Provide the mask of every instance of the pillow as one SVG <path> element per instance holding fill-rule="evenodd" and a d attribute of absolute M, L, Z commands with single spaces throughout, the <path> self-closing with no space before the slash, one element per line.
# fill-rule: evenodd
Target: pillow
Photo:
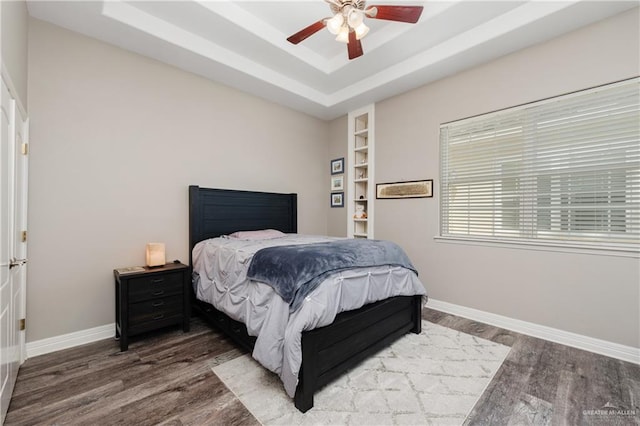
<path fill-rule="evenodd" d="M 229 238 L 249 240 L 254 240 L 269 239 L 278 238 L 286 235 L 280 231 L 272 229 L 264 229 L 266 230 L 246 231 L 238 231 L 228 235 Z"/>

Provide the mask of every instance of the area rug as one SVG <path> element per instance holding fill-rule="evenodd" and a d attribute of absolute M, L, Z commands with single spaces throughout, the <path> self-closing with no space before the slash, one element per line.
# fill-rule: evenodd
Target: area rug
<path fill-rule="evenodd" d="M 509 347 L 424 321 L 421 334 L 408 334 L 325 387 L 315 394 L 314 407 L 304 414 L 295 409 L 292 399 L 287 396 L 278 377 L 261 366 L 247 354 L 212 367 L 213 371 L 263 425 L 296 425 L 309 424 L 332 425 L 395 425 L 400 424 L 423 425 L 461 425 L 488 385 L 509 352 Z"/>

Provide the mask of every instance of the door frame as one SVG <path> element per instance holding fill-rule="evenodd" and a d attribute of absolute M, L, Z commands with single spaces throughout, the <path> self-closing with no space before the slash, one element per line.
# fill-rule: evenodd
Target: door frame
<path fill-rule="evenodd" d="M 2 142 L 8 144 L 8 158 L 10 175 L 9 182 L 9 205 L 5 206 L 8 210 L 9 218 L 9 249 L 8 258 L 10 262 L 16 258 L 27 260 L 27 242 L 22 243 L 21 232 L 27 229 L 28 214 L 27 210 L 28 200 L 28 155 L 22 155 L 21 143 L 29 143 L 29 119 L 23 104 L 1 57 L 0 58 L 0 78 L 10 97 L 12 116 L 9 125 L 9 140 Z M 11 355 L 17 364 L 16 371 L 9 375 L 7 387 L 3 390 L 12 393 L 19 368 L 26 359 L 26 330 L 20 330 L 18 321 L 26 316 L 26 298 L 27 264 L 22 264 L 15 269 L 9 271 L 10 299 L 9 311 L 11 328 L 9 334 L 14 336 L 12 340 L 15 346 L 11 354 L 4 354 L 3 358 Z M 3 410 L 0 414 L 3 423 L 7 407 L 3 406 Z M 20 134 L 22 140 L 19 144 L 16 138 Z M 16 284 L 19 289 L 14 291 Z M 15 278 L 17 283 L 11 283 Z M 6 401 L 10 400 L 11 394 Z"/>
<path fill-rule="evenodd" d="M 0 77 L 4 82 L 8 89 L 15 103 L 15 107 L 16 125 L 18 125 L 17 117 L 20 117 L 20 124 L 23 128 L 23 133 L 24 137 L 23 142 L 29 144 L 29 137 L 30 121 L 27 112 L 20 98 L 17 94 L 17 90 L 1 56 L 0 57 Z M 22 157 L 25 163 L 22 190 L 22 197 L 24 204 L 22 207 L 22 220 L 26 231 L 28 224 L 28 184 L 29 154 Z M 19 318 L 26 318 L 26 309 L 27 265 L 23 265 L 24 270 L 23 274 L 24 278 L 21 283 L 21 290 L 22 296 L 19 308 L 20 312 Z M 20 365 L 27 359 L 26 342 L 26 329 L 20 332 L 19 340 L 20 348 Z M 25 244 L 23 256 L 26 260 L 28 252 L 27 244 Z M 21 154 L 17 150 L 14 154 L 14 160 L 15 162 Z M 14 161 L 14 173 L 16 169 L 16 165 Z M 14 194 L 14 202 L 17 195 L 18 194 Z M 13 179 L 17 179 L 16 175 Z M 18 254 L 13 253 L 14 256 Z M 15 184 L 13 189 L 15 190 Z"/>

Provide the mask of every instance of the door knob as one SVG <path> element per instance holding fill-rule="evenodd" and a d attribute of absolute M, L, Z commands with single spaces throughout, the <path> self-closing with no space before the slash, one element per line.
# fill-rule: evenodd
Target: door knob
<path fill-rule="evenodd" d="M 11 269 L 14 267 L 20 266 L 26 264 L 28 260 L 26 259 L 11 259 L 9 263 L 9 269 Z"/>

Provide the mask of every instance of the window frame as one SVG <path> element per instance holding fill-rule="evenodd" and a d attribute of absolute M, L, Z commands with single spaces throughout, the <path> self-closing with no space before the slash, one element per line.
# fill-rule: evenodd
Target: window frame
<path fill-rule="evenodd" d="M 539 198 L 536 194 L 540 192 L 539 178 L 546 177 L 550 180 L 563 180 L 555 171 L 542 176 L 537 176 L 531 173 L 523 173 L 515 175 L 513 185 L 520 185 L 519 179 L 532 179 L 536 181 L 531 190 L 520 193 L 512 201 L 519 206 L 513 207 L 514 215 L 510 218 L 516 222 L 528 222 L 531 228 L 528 235 L 520 224 L 510 237 L 505 229 L 499 230 L 501 235 L 497 236 L 493 227 L 493 235 L 472 234 L 469 227 L 473 225 L 471 220 L 467 219 L 468 234 L 448 232 L 451 222 L 446 222 L 444 216 L 450 214 L 452 209 L 451 188 L 445 186 L 451 183 L 444 173 L 449 173 L 448 156 L 451 147 L 448 130 L 455 125 L 484 124 L 490 129 L 491 120 L 505 116 L 509 119 L 521 112 L 525 118 L 521 127 L 523 141 L 532 135 L 525 131 L 536 120 L 530 120 L 527 116 L 528 112 L 538 107 L 567 100 L 621 86 L 639 87 L 640 79 L 638 77 L 574 92 L 441 124 L 440 129 L 440 163 L 439 234 L 434 238 L 438 241 L 500 246 L 541 250 L 583 252 L 638 257 L 640 253 L 640 242 L 637 227 L 638 208 L 634 207 L 629 217 L 625 216 L 624 223 L 630 222 L 634 231 L 630 237 L 630 242 L 624 242 L 624 236 L 605 242 L 603 236 L 611 234 L 613 226 L 620 226 L 611 219 L 618 213 L 612 209 L 604 220 L 607 230 L 601 232 L 584 230 L 572 235 L 570 229 L 542 229 L 538 224 L 540 220 Z M 551 203 L 557 203 L 558 194 L 550 193 L 549 222 L 552 215 L 578 214 L 579 210 L 577 206 L 582 195 L 572 193 L 572 199 L 556 207 L 555 214 L 551 207 Z M 625 191 L 633 195 L 632 201 L 638 199 L 638 187 L 627 174 L 625 178 Z M 486 186 L 505 186 L 505 179 L 500 173 L 489 174 Z M 497 209 L 498 203 L 492 202 L 491 209 L 495 221 L 504 219 L 504 210 Z M 598 171 L 591 171 L 596 177 L 592 187 L 602 185 L 598 180 L 601 176 Z M 569 219 L 570 226 L 577 227 L 577 216 Z M 600 236 L 600 241 L 590 241 L 586 238 L 590 233 L 591 237 Z M 577 172 L 571 171 L 568 179 L 576 179 Z M 597 213 L 602 206 L 596 203 L 592 211 Z M 533 144 L 523 143 L 524 149 L 529 149 Z M 616 179 L 615 173 L 610 173 L 609 181 Z M 610 189 L 608 193 L 610 199 L 616 190 Z M 471 179 L 471 183 L 479 183 L 478 177 Z M 585 215 L 595 214 L 585 208 Z M 637 170 L 635 160 L 631 171 Z M 531 161 L 523 167 L 533 167 Z M 508 192 L 503 191 L 499 196 L 503 197 Z M 468 218 L 473 213 L 467 209 Z M 629 171 L 623 168 L 622 174 Z M 502 128 L 494 127 L 499 132 Z M 582 196 L 583 201 L 589 197 Z M 457 212 L 465 212 L 461 208 Z M 504 167 L 507 162 L 499 166 Z M 597 224 L 598 220 L 592 222 Z"/>

